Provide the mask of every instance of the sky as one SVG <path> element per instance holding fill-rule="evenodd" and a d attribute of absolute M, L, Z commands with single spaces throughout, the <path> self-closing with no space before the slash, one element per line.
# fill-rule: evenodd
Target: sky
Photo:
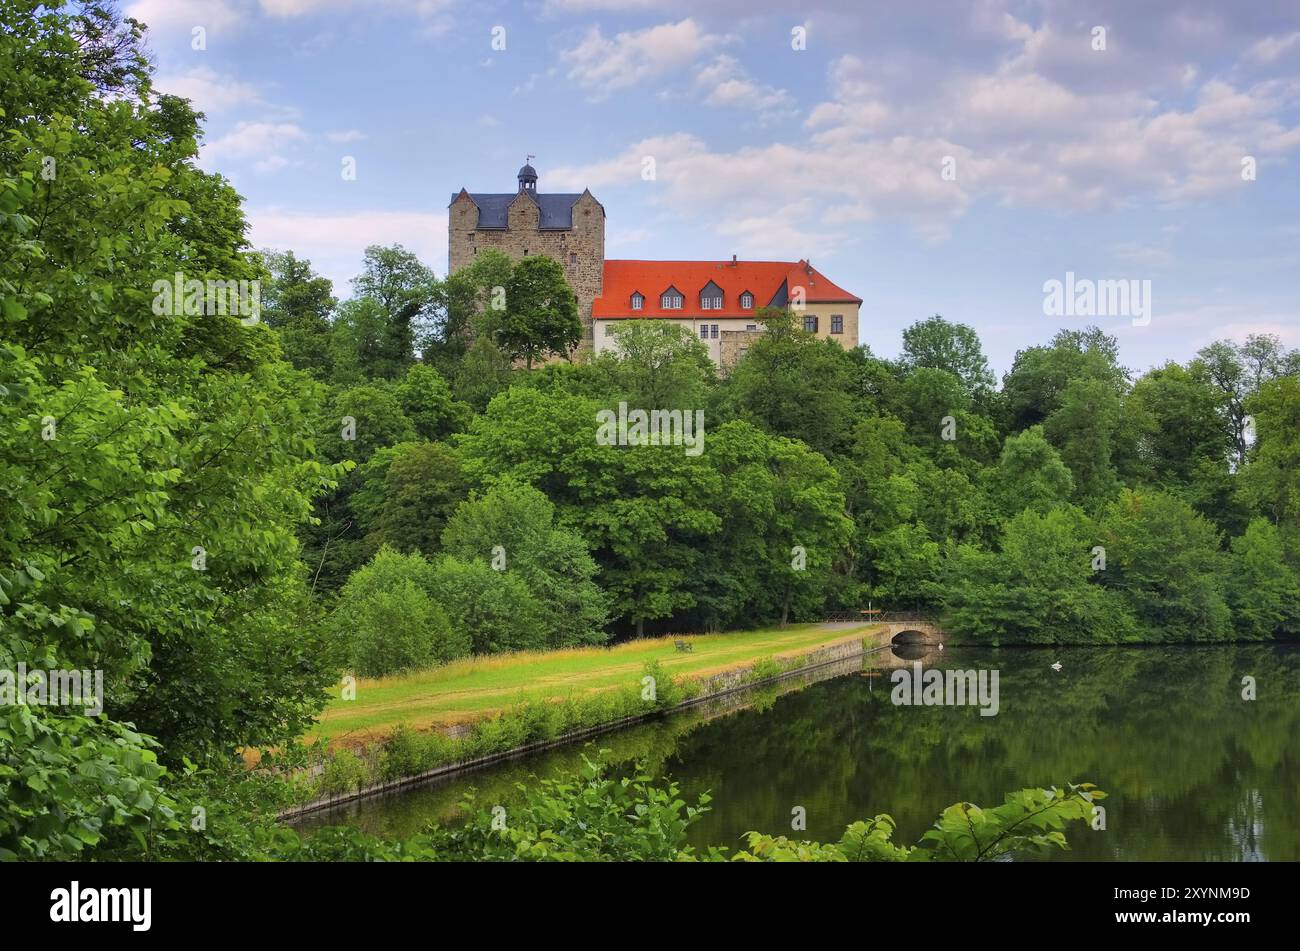
<path fill-rule="evenodd" d="M 402 243 L 442 275 L 447 267 L 446 206 L 455 191 L 514 191 L 517 169 L 531 153 L 542 192 L 590 189 L 606 210 L 607 258 L 807 260 L 862 299 L 860 337 L 878 356 L 897 356 L 903 327 L 935 314 L 976 327 L 994 370 L 1007 371 L 1017 350 L 1049 339 L 1058 329 L 1095 324 L 1118 337 L 1124 364 L 1137 371 L 1188 357 L 1213 340 L 1271 332 L 1300 347 L 1300 0 L 1135 3 L 1130 0 L 914 0 L 910 2 L 715 0 L 126 0 L 124 11 L 148 24 L 160 90 L 188 97 L 208 117 L 200 164 L 225 175 L 245 198 L 252 243 L 305 256 L 346 297 L 366 245 Z M 1047 286 L 1073 282 L 1126 281 L 1150 307 L 1080 315 L 1049 312 Z"/>

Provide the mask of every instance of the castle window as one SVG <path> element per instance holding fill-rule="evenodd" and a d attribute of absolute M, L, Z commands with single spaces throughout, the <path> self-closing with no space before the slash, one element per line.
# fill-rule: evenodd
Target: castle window
<path fill-rule="evenodd" d="M 741 295 L 740 303 L 741 309 L 752 309 L 753 305 L 753 295 L 747 292 Z"/>
<path fill-rule="evenodd" d="M 576 252 L 569 252 L 569 262 L 572 266 L 577 263 L 578 257 Z"/>
<path fill-rule="evenodd" d="M 633 310 L 643 310 L 644 298 L 639 292 L 633 294 L 631 298 L 631 306 Z"/>
<path fill-rule="evenodd" d="M 701 324 L 699 328 L 700 339 L 708 339 L 709 333 L 709 328 L 707 324 Z"/>
<path fill-rule="evenodd" d="M 701 298 L 701 308 L 719 310 L 722 308 L 722 296 L 707 296 Z"/>
<path fill-rule="evenodd" d="M 819 321 L 818 317 L 815 315 L 806 315 L 803 319 L 803 328 L 805 331 L 814 333 L 818 331 Z"/>
<path fill-rule="evenodd" d="M 612 322 L 610 323 L 606 323 L 604 327 L 604 336 L 609 337 L 613 336 L 614 328 Z"/>
<path fill-rule="evenodd" d="M 711 337 L 714 339 L 718 339 L 719 335 L 719 325 L 714 323 L 711 327 Z"/>
<path fill-rule="evenodd" d="M 672 286 L 661 294 L 661 308 L 666 310 L 673 309 L 681 309 L 683 305 L 683 297 L 680 291 Z"/>
<path fill-rule="evenodd" d="M 843 315 L 831 315 L 831 328 L 830 332 L 833 334 L 843 334 Z"/>
<path fill-rule="evenodd" d="M 745 329 L 748 331 L 757 331 L 758 327 L 756 324 L 747 324 Z"/>

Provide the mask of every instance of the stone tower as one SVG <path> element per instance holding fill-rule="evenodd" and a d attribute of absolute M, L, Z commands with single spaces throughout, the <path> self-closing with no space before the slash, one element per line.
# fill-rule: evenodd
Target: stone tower
<path fill-rule="evenodd" d="M 580 194 L 538 193 L 538 173 L 529 163 L 518 170 L 516 191 L 507 193 L 470 193 L 463 188 L 453 196 L 449 208 L 449 274 L 469 264 L 481 249 L 496 248 L 515 260 L 531 255 L 544 255 L 559 262 L 575 294 L 584 332 L 579 347 L 585 349 L 592 346 L 592 303 L 603 291 L 605 208 L 586 190 Z"/>

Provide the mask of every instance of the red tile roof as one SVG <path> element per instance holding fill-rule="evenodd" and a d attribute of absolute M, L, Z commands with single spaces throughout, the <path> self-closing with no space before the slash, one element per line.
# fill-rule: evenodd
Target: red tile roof
<path fill-rule="evenodd" d="M 603 294 L 593 302 L 593 318 L 678 318 L 702 315 L 712 317 L 748 317 L 774 301 L 784 304 L 792 287 L 803 286 L 808 303 L 828 302 L 861 303 L 861 299 L 839 287 L 806 262 L 605 260 L 603 274 Z M 724 291 L 723 309 L 703 311 L 700 307 L 700 292 L 711 280 Z M 682 309 L 665 310 L 660 307 L 662 292 L 674 286 L 684 297 Z M 754 308 L 740 308 L 740 296 L 747 291 L 754 296 Z M 645 297 L 642 310 L 632 311 L 631 298 L 636 291 Z"/>

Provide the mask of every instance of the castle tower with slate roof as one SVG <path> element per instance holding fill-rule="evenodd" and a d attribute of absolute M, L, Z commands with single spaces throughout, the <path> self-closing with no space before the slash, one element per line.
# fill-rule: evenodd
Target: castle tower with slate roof
<path fill-rule="evenodd" d="M 515 193 L 471 193 L 464 189 L 452 197 L 449 209 L 449 274 L 471 263 L 482 248 L 496 248 L 515 260 L 531 255 L 545 255 L 560 263 L 576 297 L 583 328 L 582 348 L 592 347 L 592 305 L 603 289 L 605 234 L 605 208 L 586 190 L 581 193 L 539 193 L 537 171 L 528 163 L 519 170 Z"/>

